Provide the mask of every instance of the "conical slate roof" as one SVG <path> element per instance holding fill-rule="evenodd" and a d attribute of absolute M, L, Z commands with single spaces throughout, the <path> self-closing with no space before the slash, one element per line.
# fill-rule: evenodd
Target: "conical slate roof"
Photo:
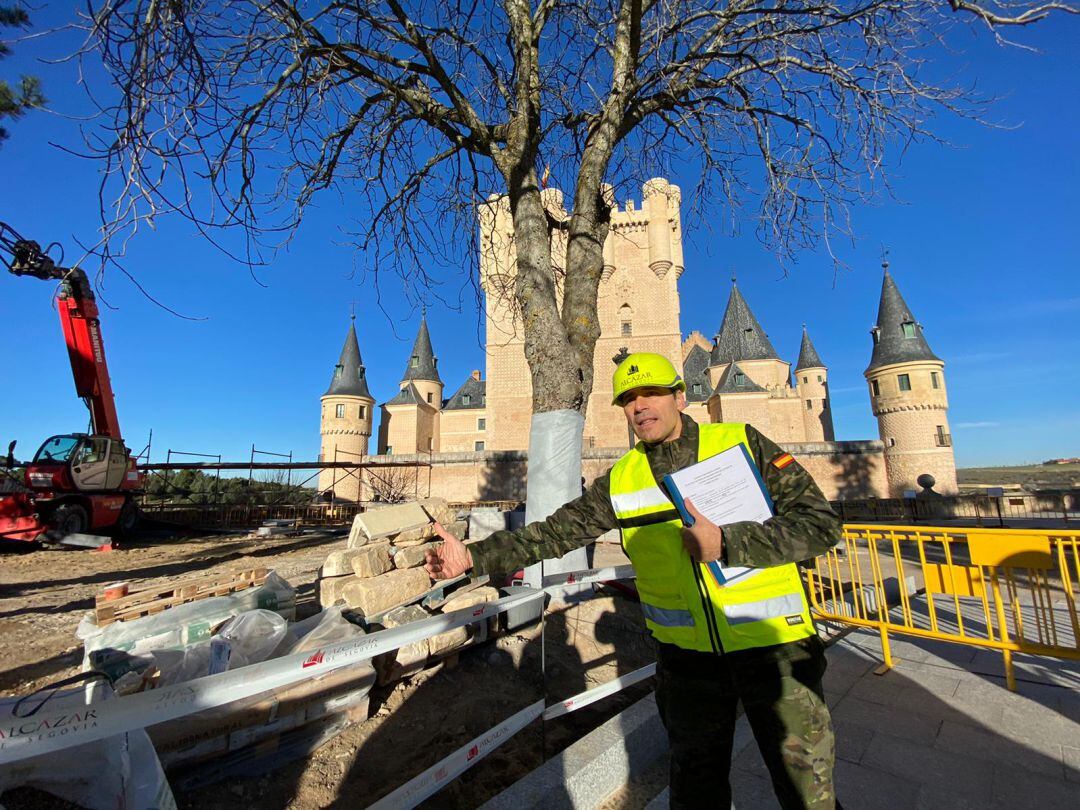
<path fill-rule="evenodd" d="M 334 395 L 342 395 L 364 397 L 373 400 L 367 385 L 365 368 L 362 362 L 354 323 L 350 323 L 349 330 L 338 362 L 334 369 L 332 380 L 330 386 L 323 396 Z"/>
<path fill-rule="evenodd" d="M 410 356 L 402 380 L 417 380 L 434 381 L 442 384 L 437 368 L 437 360 L 434 354 L 425 316 L 422 321 Z"/>
<path fill-rule="evenodd" d="M 886 265 L 883 280 L 877 323 L 872 332 L 876 337 L 868 371 L 890 364 L 923 360 L 940 361 L 932 352 L 923 334 L 922 326 L 917 323 L 911 311 L 901 295 Z"/>
<path fill-rule="evenodd" d="M 695 345 L 688 354 L 683 364 L 684 378 L 687 387 L 686 396 L 688 402 L 706 401 L 713 393 L 708 376 L 708 369 L 710 365 L 710 354 L 701 345 Z M 694 385 L 701 385 L 700 393 L 695 393 Z"/>
<path fill-rule="evenodd" d="M 797 372 L 805 368 L 815 368 L 820 367 L 824 369 L 825 365 L 821 360 L 808 335 L 805 325 L 803 327 L 802 338 L 799 357 L 795 370 Z"/>
<path fill-rule="evenodd" d="M 756 392 L 765 392 L 766 389 L 753 382 L 751 378 L 742 371 L 736 363 L 732 363 L 725 371 L 716 388 L 716 393 L 721 394 Z"/>
<path fill-rule="evenodd" d="M 711 353 L 712 366 L 743 360 L 774 359 L 779 360 L 777 353 L 733 281 L 732 289 L 720 329 Z"/>

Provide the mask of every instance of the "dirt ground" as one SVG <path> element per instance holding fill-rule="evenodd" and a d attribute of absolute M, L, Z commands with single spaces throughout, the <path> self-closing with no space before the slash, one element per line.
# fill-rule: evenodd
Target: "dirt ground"
<path fill-rule="evenodd" d="M 549 705 L 652 662 L 654 653 L 636 604 L 615 592 L 604 592 L 581 604 L 548 607 L 544 622 L 504 635 L 401 682 L 371 690 L 369 720 L 353 726 L 306 757 L 259 774 L 253 767 L 214 785 L 197 787 L 199 772 L 169 774 L 180 808 L 309 808 L 366 806 L 509 716 L 543 697 Z M 106 584 L 122 580 L 134 585 L 155 584 L 178 576 L 261 566 L 273 568 L 297 590 L 298 619 L 318 611 L 316 572 L 329 552 L 344 545 L 344 537 L 323 535 L 263 538 L 232 535 L 165 539 L 160 535 L 107 553 L 70 549 L 0 548 L 0 695 L 23 695 L 78 671 L 83 653 L 74 628 Z M 471 808 L 477 806 L 649 691 L 648 682 L 553 721 L 533 723 L 422 806 L 433 808 Z M 70 807 L 30 790 L 17 790 L 1 797 L 7 809 Z M 596 565 L 617 564 L 624 559 L 617 547 L 598 547 Z"/>

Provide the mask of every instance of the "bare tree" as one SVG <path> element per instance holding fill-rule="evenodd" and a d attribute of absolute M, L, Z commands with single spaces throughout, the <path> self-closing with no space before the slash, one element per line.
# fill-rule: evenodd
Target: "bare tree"
<path fill-rule="evenodd" d="M 367 469 L 367 486 L 371 491 L 373 500 L 389 503 L 399 503 L 417 499 L 417 470 L 413 467 L 386 467 L 378 469 L 372 468 Z"/>
<path fill-rule="evenodd" d="M 436 262 L 476 268 L 476 208 L 493 193 L 504 195 L 512 216 L 517 266 L 512 291 L 521 316 L 536 412 L 585 408 L 592 385 L 592 357 L 599 330 L 596 305 L 612 197 L 605 184 L 621 189 L 677 162 L 701 167 L 699 197 L 734 208 L 754 202 L 763 241 L 782 255 L 846 231 L 848 207 L 871 191 L 890 146 L 933 135 L 929 121 L 940 112 L 976 113 L 978 100 L 960 86 L 939 86 L 925 78 L 925 60 L 945 50 L 950 29 L 967 24 L 1003 40 L 1001 31 L 1077 10 L 1063 3 L 1003 0 L 517 0 L 483 3 L 472 0 L 227 0 L 181 3 L 158 0 L 90 0 L 85 53 L 100 54 L 115 86 L 94 144 L 107 169 L 102 199 L 108 236 L 178 211 L 216 239 L 215 229 L 239 228 L 248 236 L 249 262 L 298 224 L 320 193 L 336 191 L 358 215 L 352 227 L 371 273 L 397 272 L 413 297 L 434 294 Z M 551 218 L 541 202 L 541 174 L 548 169 L 568 192 L 569 217 Z M 565 268 L 552 269 L 551 230 L 565 240 Z"/>

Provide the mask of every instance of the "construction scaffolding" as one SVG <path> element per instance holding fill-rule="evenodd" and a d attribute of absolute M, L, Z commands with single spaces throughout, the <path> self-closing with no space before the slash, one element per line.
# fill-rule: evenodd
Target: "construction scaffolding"
<path fill-rule="evenodd" d="M 333 460 L 293 461 L 293 454 L 258 450 L 253 444 L 248 461 L 224 461 L 220 455 L 168 449 L 165 463 L 140 463 L 139 468 L 146 476 L 145 492 L 139 498 L 140 509 L 147 518 L 204 529 L 223 529 L 255 526 L 269 520 L 290 521 L 306 525 L 346 524 L 371 503 L 428 497 L 431 487 L 431 456 L 404 458 L 360 456 L 343 460 L 337 451 Z M 357 500 L 343 499 L 337 491 L 342 480 L 356 479 L 358 493 L 371 495 Z M 410 485 L 408 492 L 388 485 L 397 471 L 405 471 Z M 334 470 L 328 486 L 319 484 L 323 470 Z M 261 455 L 283 460 L 255 461 Z M 258 473 L 277 473 L 269 478 L 261 478 Z M 247 474 L 222 476 L 223 471 Z M 298 472 L 309 472 L 305 478 L 294 474 Z"/>

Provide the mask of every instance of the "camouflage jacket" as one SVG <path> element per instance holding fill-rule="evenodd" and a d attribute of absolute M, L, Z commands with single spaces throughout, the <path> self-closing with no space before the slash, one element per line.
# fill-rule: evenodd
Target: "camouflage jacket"
<path fill-rule="evenodd" d="M 840 540 L 841 522 L 810 475 L 795 461 L 780 468 L 770 463 L 786 455 L 783 450 L 748 424 L 746 430 L 751 452 L 774 503 L 775 516 L 762 524 L 739 522 L 723 526 L 723 564 L 765 567 L 810 559 L 826 552 Z M 500 531 L 469 547 L 476 573 L 505 574 L 541 560 L 555 558 L 584 545 L 618 526 L 610 498 L 610 473 L 605 473 L 594 481 L 581 496 L 559 508 L 547 518 L 514 531 Z M 684 414 L 682 435 L 673 441 L 644 447 L 653 474 L 658 482 L 668 473 L 697 463 L 699 429 L 697 423 Z"/>

